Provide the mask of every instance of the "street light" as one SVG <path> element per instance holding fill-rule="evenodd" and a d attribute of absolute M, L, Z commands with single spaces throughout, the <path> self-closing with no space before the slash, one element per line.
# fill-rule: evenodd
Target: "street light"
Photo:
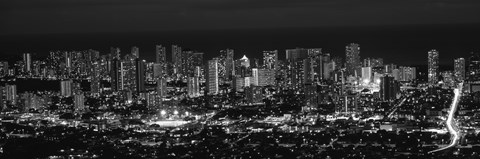
<path fill-rule="evenodd" d="M 174 115 L 178 115 L 179 112 L 176 110 L 174 111 Z"/>
<path fill-rule="evenodd" d="M 161 110 L 161 114 L 162 116 L 166 115 L 166 111 L 165 110 Z"/>

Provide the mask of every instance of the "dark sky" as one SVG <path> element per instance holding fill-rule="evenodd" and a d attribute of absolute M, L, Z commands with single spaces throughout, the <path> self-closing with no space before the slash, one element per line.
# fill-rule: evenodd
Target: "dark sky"
<path fill-rule="evenodd" d="M 110 46 L 122 46 L 122 51 L 127 52 L 131 46 L 139 46 L 143 56 L 147 58 L 153 56 L 154 44 L 176 44 L 205 52 L 208 57 L 215 56 L 221 48 L 233 48 L 238 50 L 236 56 L 246 54 L 256 57 L 261 50 L 293 48 L 298 47 L 321 47 L 332 54 L 344 56 L 344 46 L 351 42 L 358 42 L 362 47 L 362 56 L 384 57 L 387 62 L 395 62 L 401 64 L 422 64 L 426 59 L 426 52 L 434 47 L 439 50 L 442 64 L 450 64 L 453 58 L 467 55 L 471 51 L 479 50 L 480 39 L 480 1 L 475 0 L 289 0 L 122 0 L 0 0 L 0 54 L 7 56 L 17 55 L 23 52 L 31 52 L 41 54 L 50 50 L 67 49 L 86 49 L 91 48 L 106 52 Z"/>

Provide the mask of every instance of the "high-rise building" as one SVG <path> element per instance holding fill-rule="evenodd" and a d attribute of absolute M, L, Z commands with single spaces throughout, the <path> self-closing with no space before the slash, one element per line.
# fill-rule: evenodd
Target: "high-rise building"
<path fill-rule="evenodd" d="M 174 73 L 180 73 L 180 69 L 182 61 L 182 48 L 176 45 L 172 45 L 172 62 L 174 70 Z"/>
<path fill-rule="evenodd" d="M 275 70 L 271 69 L 263 69 L 253 68 L 252 71 L 252 77 L 251 81 L 252 85 L 257 86 L 266 86 L 270 85 L 271 86 L 275 85 Z"/>
<path fill-rule="evenodd" d="M 465 59 L 463 58 L 458 58 L 454 60 L 454 76 L 456 79 L 456 80 L 460 81 L 464 81 L 465 79 L 465 70 L 466 72 L 465 63 Z"/>
<path fill-rule="evenodd" d="M 309 53 L 308 49 L 301 48 L 298 48 L 294 49 L 287 49 L 286 52 L 286 60 L 289 62 L 293 62 L 305 59 L 306 58 L 308 58 Z"/>
<path fill-rule="evenodd" d="M 372 80 L 373 73 L 372 72 L 372 67 L 362 67 L 362 82 L 366 84 L 370 83 Z"/>
<path fill-rule="evenodd" d="M 111 58 L 114 59 L 120 59 L 120 48 L 116 47 L 111 47 L 110 50 L 111 50 L 110 55 L 111 53 Z"/>
<path fill-rule="evenodd" d="M 352 43 L 346 46 L 346 71 L 347 75 L 359 76 L 361 69 L 360 52 L 360 48 L 359 44 Z"/>
<path fill-rule="evenodd" d="M 166 64 L 167 60 L 166 62 L 166 48 L 161 45 L 156 45 L 156 63 L 162 64 Z"/>
<path fill-rule="evenodd" d="M 153 65 L 153 76 L 155 79 L 158 78 L 163 78 L 163 69 L 161 64 L 160 63 L 156 63 L 154 64 Z"/>
<path fill-rule="evenodd" d="M 24 53 L 23 56 L 24 68 L 24 72 L 31 72 L 31 66 L 32 64 L 31 57 L 30 53 Z"/>
<path fill-rule="evenodd" d="M 272 69 L 274 70 L 278 69 L 278 50 L 273 50 L 271 51 L 263 51 L 263 62 L 264 68 L 268 69 Z"/>
<path fill-rule="evenodd" d="M 389 75 L 380 78 L 380 98 L 385 101 L 388 100 L 392 100 L 396 99 L 397 95 L 398 92 L 399 94 L 400 86 L 398 82 L 394 80 L 394 77 L 388 76 Z"/>
<path fill-rule="evenodd" d="M 5 90 L 6 94 L 6 101 L 10 101 L 12 103 L 10 104 L 16 105 L 17 101 L 17 86 L 15 85 L 6 84 L 5 86 L 6 92 Z"/>
<path fill-rule="evenodd" d="M 304 88 L 305 104 L 309 109 L 314 109 L 318 106 L 319 102 L 318 97 L 319 96 L 317 90 L 317 85 L 313 84 L 306 84 Z"/>
<path fill-rule="evenodd" d="M 430 84 L 434 84 L 438 83 L 439 71 L 439 53 L 437 50 L 433 49 L 428 52 L 428 81 Z"/>
<path fill-rule="evenodd" d="M 416 68 L 414 67 L 410 67 L 400 66 L 398 70 L 400 71 L 399 74 L 400 77 L 399 81 L 411 81 L 416 79 Z"/>
<path fill-rule="evenodd" d="M 478 52 L 472 52 L 468 62 L 469 62 L 468 69 L 468 80 L 471 81 L 480 81 L 480 53 Z"/>
<path fill-rule="evenodd" d="M 223 64 L 225 68 L 225 75 L 224 79 L 229 80 L 231 80 L 233 76 L 234 74 L 235 76 L 234 55 L 234 51 L 235 50 L 231 49 L 220 50 L 221 57 L 224 58 L 224 64 Z"/>
<path fill-rule="evenodd" d="M 76 111 L 83 111 L 85 108 L 85 104 L 84 106 L 85 100 L 85 96 L 82 94 L 77 94 L 75 95 L 74 96 L 74 107 Z"/>
<path fill-rule="evenodd" d="M 73 81 L 71 80 L 64 80 L 60 82 L 61 86 L 61 96 L 66 97 L 68 97 L 72 95 L 73 91 Z"/>
<path fill-rule="evenodd" d="M 365 60 L 364 58 L 363 66 L 366 67 L 373 67 L 371 68 L 378 67 L 383 67 L 383 59 L 381 58 L 366 58 Z"/>
<path fill-rule="evenodd" d="M 145 60 L 136 59 L 136 83 L 137 93 L 140 93 L 145 92 Z"/>
<path fill-rule="evenodd" d="M 187 81 L 188 89 L 188 93 L 189 97 L 198 97 L 200 93 L 199 80 L 199 78 L 197 77 L 189 77 Z"/>
<path fill-rule="evenodd" d="M 138 58 L 139 58 L 139 48 L 135 46 L 133 46 L 131 50 L 131 53 L 133 57 Z"/>
<path fill-rule="evenodd" d="M 166 78 L 160 78 L 156 79 L 156 93 L 159 98 L 162 98 L 166 96 L 167 94 L 167 83 L 165 79 Z"/>
<path fill-rule="evenodd" d="M 207 71 L 207 75 L 208 75 L 206 84 L 207 88 L 208 94 L 218 94 L 219 92 L 219 60 L 218 58 L 214 58 L 214 59 L 208 61 Z"/>
<path fill-rule="evenodd" d="M 5 108 L 5 100 L 4 96 L 5 92 L 4 94 L 5 87 L 1 86 L 0 86 L 0 111 L 4 110 Z"/>

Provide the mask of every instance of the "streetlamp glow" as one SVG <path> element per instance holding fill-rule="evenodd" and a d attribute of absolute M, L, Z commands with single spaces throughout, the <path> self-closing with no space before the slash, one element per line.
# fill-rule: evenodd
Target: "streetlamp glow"
<path fill-rule="evenodd" d="M 174 115 L 178 115 L 179 112 L 176 110 L 174 111 Z"/>
<path fill-rule="evenodd" d="M 166 111 L 165 110 L 161 110 L 161 112 L 160 112 L 162 116 L 165 115 L 166 115 Z"/>

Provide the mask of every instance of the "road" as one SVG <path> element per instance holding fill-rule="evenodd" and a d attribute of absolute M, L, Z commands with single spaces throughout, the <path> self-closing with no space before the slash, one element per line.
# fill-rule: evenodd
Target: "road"
<path fill-rule="evenodd" d="M 463 86 L 463 83 L 460 83 L 458 87 L 459 88 L 454 89 L 454 98 L 446 121 L 446 125 L 448 130 L 451 135 L 451 143 L 447 146 L 440 148 L 436 150 L 431 151 L 428 153 L 432 153 L 448 149 L 449 148 L 455 147 L 458 143 L 460 138 L 460 133 L 458 129 L 454 127 L 458 127 L 455 125 L 454 116 L 455 113 L 460 99 Z"/>
<path fill-rule="evenodd" d="M 395 113 L 399 106 L 400 108 L 401 104 L 402 106 L 403 104 L 409 96 L 405 96 L 407 97 L 403 98 L 401 102 L 393 107 L 393 109 L 390 114 L 387 115 L 388 119 L 392 118 L 393 114 Z"/>

